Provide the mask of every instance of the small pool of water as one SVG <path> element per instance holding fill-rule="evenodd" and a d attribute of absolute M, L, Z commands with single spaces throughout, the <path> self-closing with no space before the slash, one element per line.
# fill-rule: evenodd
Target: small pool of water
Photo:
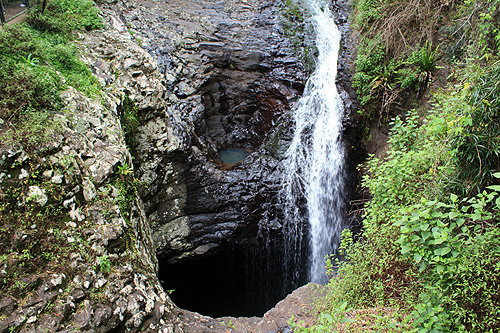
<path fill-rule="evenodd" d="M 227 164 L 234 164 L 240 162 L 246 158 L 250 153 L 243 149 L 239 148 L 230 148 L 219 151 L 219 155 L 222 161 Z"/>

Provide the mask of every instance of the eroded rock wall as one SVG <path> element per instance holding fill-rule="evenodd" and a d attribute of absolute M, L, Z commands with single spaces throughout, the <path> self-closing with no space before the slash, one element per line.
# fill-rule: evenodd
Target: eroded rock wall
<path fill-rule="evenodd" d="M 105 6 L 104 11 L 115 28 L 130 35 L 158 61 L 159 84 L 154 88 L 157 96 L 156 103 L 144 102 L 139 95 L 144 90 L 130 91 L 140 110 L 140 126 L 134 163 L 138 166 L 138 177 L 150 186 L 142 193 L 147 215 L 153 225 L 153 235 L 159 257 L 172 263 L 196 256 L 212 253 L 228 242 L 258 244 L 258 229 L 276 220 L 268 206 L 276 202 L 279 178 L 276 156 L 262 145 L 270 140 L 270 132 L 277 119 L 289 111 L 291 102 L 299 96 L 302 91 L 306 75 L 281 27 L 279 10 L 273 1 L 256 0 L 242 1 L 154 1 L 135 1 L 119 2 Z M 236 168 L 227 171 L 218 156 L 218 151 L 227 147 L 238 147 L 247 149 L 254 153 Z"/>
<path fill-rule="evenodd" d="M 255 245 L 262 240 L 261 229 L 280 229 L 279 213 L 275 208 L 280 178 L 279 155 L 282 148 L 277 131 L 287 132 L 286 113 L 302 91 L 306 75 L 281 27 L 278 1 L 266 0 L 228 1 L 135 0 L 131 1 L 104 1 L 101 11 L 110 28 L 79 37 L 85 59 L 106 90 L 101 98 L 91 99 L 71 89 L 64 93 L 67 114 L 59 115 L 62 130 L 54 133 L 50 143 L 28 153 L 15 144 L 0 145 L 0 179 L 2 186 L 18 185 L 36 175 L 44 175 L 42 183 L 25 190 L 20 199 L 20 205 L 59 205 L 64 216 L 56 228 L 47 228 L 42 235 L 40 226 L 25 226 L 7 241 L 2 233 L 2 246 L 12 246 L 12 250 L 0 268 L 0 278 L 12 278 L 20 254 L 15 252 L 16 242 L 34 241 L 38 236 L 59 244 L 63 250 L 59 264 L 40 274 L 23 277 L 22 283 L 31 287 L 32 293 L 3 298 L 0 302 L 0 331 L 15 329 L 25 332 L 69 330 L 98 332 L 117 331 L 188 332 L 191 322 L 181 322 L 177 310 L 161 287 L 157 275 L 156 252 L 160 259 L 176 262 L 213 253 L 228 242 Z M 133 158 L 128 152 L 119 120 L 122 101 L 127 94 L 139 109 L 140 121 Z M 116 181 L 134 164 L 135 174 L 142 181 L 140 198 L 134 196 L 129 211 L 123 211 L 118 204 L 121 195 Z M 239 146 L 253 152 L 244 162 L 231 168 L 222 164 L 216 152 L 228 146 Z M 49 184 L 61 185 L 61 196 L 53 199 L 43 188 Z M 1 226 L 7 235 L 14 225 L 7 223 Z"/>
<path fill-rule="evenodd" d="M 10 293 L 0 300 L 0 331 L 40 332 L 73 331 L 105 332 L 117 329 L 121 331 L 157 331 L 161 327 L 173 331 L 173 305 L 160 285 L 156 276 L 158 266 L 152 241 L 151 230 L 143 210 L 141 200 L 132 193 L 130 211 L 123 211 L 119 204 L 121 194 L 116 182 L 117 167 L 131 163 L 131 157 L 125 144 L 117 110 L 120 94 L 105 93 L 96 101 L 71 88 L 62 95 L 67 113 L 55 116 L 60 127 L 52 136 L 51 140 L 30 151 L 15 143 L 2 145 L 0 149 L 2 200 L 18 200 L 19 210 L 38 212 L 37 223 L 28 226 L 24 220 L 13 217 L 2 223 L 1 246 L 7 253 L 1 264 L 0 277 L 11 284 L 2 286 Z M 45 254 L 46 260 L 37 253 L 35 262 L 25 269 L 20 265 L 22 256 L 35 255 L 30 251 L 39 251 Z M 21 189 L 15 198 L 8 191 L 16 186 Z M 18 254 L 17 249 L 22 247 L 28 249 Z"/>
<path fill-rule="evenodd" d="M 163 98 L 162 77 L 157 62 L 134 41 L 128 33 L 125 37 L 119 29 L 111 29 L 80 36 L 83 58 L 91 66 L 105 88 L 101 95 L 90 98 L 72 88 L 62 93 L 65 113 L 55 114 L 56 130 L 37 146 L 28 149 L 20 142 L 1 142 L 0 147 L 0 196 L 5 207 L 16 204 L 23 213 L 15 215 L 0 224 L 0 245 L 6 254 L 0 262 L 0 277 L 2 281 L 2 298 L 0 302 L 0 332 L 14 331 L 27 332 L 86 331 L 93 332 L 126 331 L 173 332 L 177 323 L 177 310 L 161 286 L 157 276 L 158 263 L 150 225 L 145 213 L 144 204 L 133 188 L 135 183 L 132 177 L 132 158 L 126 145 L 120 121 L 120 108 L 125 95 L 130 95 L 143 108 L 157 108 Z M 32 256 L 32 251 L 39 251 L 44 254 L 24 268 L 26 256 Z M 27 226 L 22 216 L 38 222 Z M 19 254 L 18 248 L 29 249 Z"/>

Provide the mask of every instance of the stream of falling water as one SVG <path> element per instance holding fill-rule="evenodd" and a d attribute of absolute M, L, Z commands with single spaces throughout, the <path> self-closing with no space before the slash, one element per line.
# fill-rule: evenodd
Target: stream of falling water
<path fill-rule="evenodd" d="M 320 283 L 327 283 L 325 271 L 325 256 L 336 253 L 340 240 L 340 233 L 344 226 L 344 151 L 341 139 L 342 121 L 344 107 L 336 86 L 337 67 L 341 36 L 328 5 L 321 5 L 319 0 L 311 0 L 308 5 L 312 15 L 312 21 L 315 31 L 317 48 L 319 52 L 315 71 L 307 82 L 303 96 L 298 102 L 294 111 L 294 120 L 295 128 L 292 142 L 286 153 L 283 194 L 286 199 L 286 221 L 284 228 L 288 244 L 285 250 L 285 255 L 290 257 L 295 256 L 304 248 L 303 243 L 307 242 L 308 281 Z M 292 260 L 292 265 L 299 265 L 304 260 L 300 255 Z M 304 233 L 304 220 L 307 220 L 306 228 L 309 232 Z"/>

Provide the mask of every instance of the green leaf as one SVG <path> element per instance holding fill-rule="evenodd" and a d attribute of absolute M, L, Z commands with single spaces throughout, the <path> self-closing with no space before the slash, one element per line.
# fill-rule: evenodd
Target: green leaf
<path fill-rule="evenodd" d="M 429 223 L 425 223 L 421 225 L 420 228 L 422 231 L 427 231 L 430 225 Z"/>
<path fill-rule="evenodd" d="M 422 256 L 418 254 L 415 254 L 414 257 L 414 261 L 415 259 L 416 263 L 418 263 L 422 260 Z"/>
<path fill-rule="evenodd" d="M 411 246 L 409 245 L 404 245 L 403 247 L 402 245 L 401 253 L 404 254 L 405 254 L 411 251 Z"/>
<path fill-rule="evenodd" d="M 442 273 L 445 269 L 445 267 L 441 265 L 438 265 L 436 268 L 438 274 Z"/>
<path fill-rule="evenodd" d="M 422 272 L 426 269 L 427 265 L 425 262 L 426 261 L 422 261 L 419 268 L 419 272 Z"/>
<path fill-rule="evenodd" d="M 395 226 L 399 227 L 403 225 L 405 222 L 404 220 L 400 220 L 396 222 L 395 221 L 394 226 Z"/>
<path fill-rule="evenodd" d="M 487 186 L 487 189 L 489 189 L 500 192 L 500 185 L 490 185 L 492 186 Z"/>
<path fill-rule="evenodd" d="M 447 254 L 451 251 L 451 248 L 449 247 L 442 247 L 444 248 L 439 248 L 434 251 L 435 255 L 442 256 L 446 255 Z"/>
<path fill-rule="evenodd" d="M 346 301 L 342 303 L 339 308 L 341 310 L 339 311 L 344 311 L 347 307 L 347 301 Z"/>
<path fill-rule="evenodd" d="M 350 318 L 344 318 L 339 321 L 341 323 L 350 323 L 355 322 L 355 320 Z"/>
<path fill-rule="evenodd" d="M 451 201 L 454 203 L 457 201 L 458 197 L 458 196 L 452 193 L 450 196 Z"/>
<path fill-rule="evenodd" d="M 323 319 L 327 320 L 329 322 L 333 322 L 333 318 L 330 314 L 326 313 L 322 313 L 320 317 Z"/>

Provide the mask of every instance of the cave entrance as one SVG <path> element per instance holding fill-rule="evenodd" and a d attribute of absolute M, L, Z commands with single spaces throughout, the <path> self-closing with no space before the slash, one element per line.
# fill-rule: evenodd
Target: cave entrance
<path fill-rule="evenodd" d="M 168 291 L 175 304 L 181 308 L 215 318 L 227 316 L 242 317 L 262 316 L 290 293 L 299 286 L 287 286 L 283 276 L 281 256 L 277 256 L 272 249 L 245 248 L 240 245 L 230 245 L 214 256 L 177 264 L 160 264 L 159 277 L 164 289 Z"/>

